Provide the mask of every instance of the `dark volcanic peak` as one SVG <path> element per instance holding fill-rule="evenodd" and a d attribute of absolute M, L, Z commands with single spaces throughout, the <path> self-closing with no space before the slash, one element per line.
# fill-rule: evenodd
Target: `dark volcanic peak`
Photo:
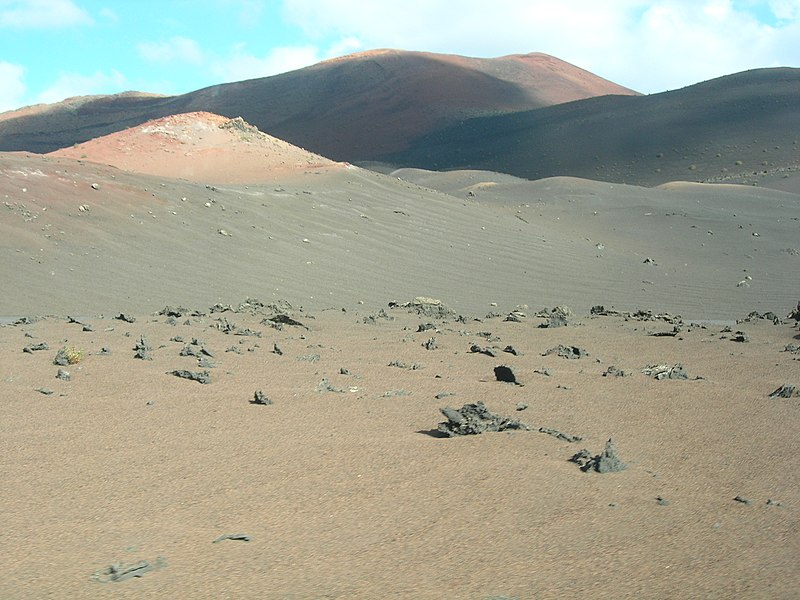
<path fill-rule="evenodd" d="M 646 96 L 608 96 L 591 98 L 524 112 L 471 119 L 413 140 L 409 150 L 379 158 L 386 163 L 436 170 L 465 168 L 495 170 L 530 179 L 567 175 L 599 180 L 654 185 L 673 180 L 755 182 L 762 175 L 788 174 L 800 169 L 800 69 L 776 68 L 749 71 L 715 79 L 678 90 Z"/>
<path fill-rule="evenodd" d="M 277 76 L 214 86 L 180 96 L 166 97 L 115 95 L 82 100 L 76 111 L 75 103 L 64 102 L 36 111 L 17 111 L 0 116 L 0 151 L 23 150 L 48 152 L 172 114 L 205 111 L 233 118 L 239 116 L 268 133 L 337 160 L 369 160 L 378 155 L 404 150 L 411 139 L 471 117 L 517 112 L 599 95 L 636 93 L 545 54 L 516 55 L 490 59 L 394 50 L 377 50 L 331 60 Z"/>

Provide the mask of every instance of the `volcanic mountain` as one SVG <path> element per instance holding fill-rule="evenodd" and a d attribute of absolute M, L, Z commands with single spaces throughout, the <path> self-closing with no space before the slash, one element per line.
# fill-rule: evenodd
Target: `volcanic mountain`
<path fill-rule="evenodd" d="M 615 94 L 631 95 L 636 93 L 553 57 L 537 53 L 488 59 L 395 50 L 380 50 L 354 54 L 276 76 L 214 86 L 178 96 L 166 97 L 131 92 L 118 95 L 73 98 L 51 105 L 29 107 L 0 115 L 0 151 L 24 150 L 45 153 L 172 114 L 206 111 L 232 118 L 240 116 L 262 131 L 336 160 L 372 160 L 375 156 L 405 149 L 409 140 L 471 117 L 512 113 L 600 95 Z"/>
<path fill-rule="evenodd" d="M 788 191 L 800 191 L 800 68 L 774 68 L 741 72 L 677 90 L 645 96 L 608 96 L 591 98 L 528 111 L 470 119 L 413 140 L 409 150 L 377 158 L 390 164 L 437 170 L 464 169 L 488 169 L 530 179 L 564 175 L 649 186 L 677 180 L 747 183 L 771 182 L 771 186 Z M 780 187 L 783 179 L 791 179 L 791 185 Z"/>

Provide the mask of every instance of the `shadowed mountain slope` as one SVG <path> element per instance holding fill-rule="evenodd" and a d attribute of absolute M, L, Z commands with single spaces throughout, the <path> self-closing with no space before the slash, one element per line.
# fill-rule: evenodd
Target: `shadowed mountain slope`
<path fill-rule="evenodd" d="M 470 168 L 500 171 L 529 179 L 564 175 L 653 186 L 672 180 L 723 181 L 752 184 L 765 175 L 789 176 L 800 167 L 800 69 L 777 68 L 749 71 L 712 80 L 675 91 L 646 96 L 610 96 L 594 98 L 513 114 L 471 119 L 414 140 L 411 150 L 383 157 L 385 163 L 438 170 Z"/>
<path fill-rule="evenodd" d="M 635 93 L 553 57 L 542 54 L 518 55 L 489 59 L 381 49 L 327 61 L 303 69 L 271 77 L 219 85 L 174 97 L 168 97 L 129 93 L 111 96 L 73 98 L 54 105 L 30 107 L 0 115 L 0 151 L 24 150 L 45 153 L 172 114 L 205 111 L 233 118 L 239 116 L 267 133 L 336 160 L 369 160 L 380 154 L 404 150 L 408 140 L 467 118 L 526 110 L 606 94 L 631 94 Z"/>

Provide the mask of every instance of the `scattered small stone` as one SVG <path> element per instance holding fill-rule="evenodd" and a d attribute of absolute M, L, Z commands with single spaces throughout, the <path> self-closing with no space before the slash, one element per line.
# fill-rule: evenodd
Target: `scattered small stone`
<path fill-rule="evenodd" d="M 589 353 L 585 349 L 575 346 L 570 346 L 558 345 L 548 350 L 541 355 L 546 356 L 554 354 L 567 359 L 578 359 L 588 357 Z"/>
<path fill-rule="evenodd" d="M 494 368 L 494 373 L 497 381 L 516 384 L 517 385 L 521 385 L 518 381 L 512 367 L 505 365 L 499 365 Z"/>
<path fill-rule="evenodd" d="M 66 381 L 70 381 L 71 379 L 71 374 L 67 371 L 66 370 L 59 368 L 55 378 Z"/>
<path fill-rule="evenodd" d="M 497 357 L 497 352 L 493 348 L 487 347 L 483 347 L 476 345 L 478 344 L 473 344 L 470 348 L 470 353 L 477 353 L 486 355 L 492 357 Z"/>
<path fill-rule="evenodd" d="M 752 311 L 743 319 L 737 319 L 737 324 L 745 322 L 751 322 L 759 320 L 767 320 L 772 321 L 774 325 L 778 325 L 782 323 L 781 319 L 777 316 L 774 312 L 768 311 L 764 313 L 760 313 L 757 311 Z M 746 280 L 750 280 L 749 276 Z"/>
<path fill-rule="evenodd" d="M 688 374 L 684 369 L 682 364 L 679 363 L 672 366 L 664 364 L 656 365 L 647 365 L 641 372 L 658 380 L 669 379 L 681 379 L 683 380 L 688 379 Z"/>
<path fill-rule="evenodd" d="M 139 359 L 146 360 L 152 360 L 152 348 L 149 343 L 145 336 L 142 334 L 137 342 L 134 347 L 134 357 Z"/>
<path fill-rule="evenodd" d="M 547 434 L 569 443 L 574 443 L 583 440 L 583 437 L 564 433 L 555 429 L 544 427 L 540 427 L 538 430 L 539 432 Z"/>
<path fill-rule="evenodd" d="M 676 324 L 671 331 L 662 331 L 650 333 L 649 335 L 655 337 L 676 337 L 681 332 L 683 328 L 683 324 Z"/>
<path fill-rule="evenodd" d="M 512 346 L 511 345 L 507 345 L 503 350 L 504 352 L 509 353 L 516 356 L 523 356 L 523 353 Z"/>
<path fill-rule="evenodd" d="M 407 396 L 411 395 L 411 392 L 403 389 L 397 389 L 395 390 L 390 390 L 383 393 L 381 397 L 385 398 L 390 397 L 398 397 Z"/>
<path fill-rule="evenodd" d="M 436 400 L 437 399 L 441 399 L 452 396 L 455 396 L 456 394 L 452 392 L 441 392 L 435 395 Z"/>
<path fill-rule="evenodd" d="M 795 354 L 799 354 L 800 352 L 800 345 L 792 344 L 787 344 L 784 348 L 784 352 L 787 352 Z"/>
<path fill-rule="evenodd" d="M 660 496 L 656 496 L 656 502 L 661 506 L 665 506 L 669 505 L 669 501 Z"/>
<path fill-rule="evenodd" d="M 744 497 L 737 495 L 733 500 L 739 503 L 741 503 L 747 505 L 751 505 L 752 501 Z"/>
<path fill-rule="evenodd" d="M 117 583 L 131 579 L 141 577 L 147 573 L 166 567 L 166 562 L 163 557 L 159 557 L 154 563 L 144 560 L 134 564 L 116 563 L 97 571 L 91 575 L 90 579 L 99 583 Z"/>
<path fill-rule="evenodd" d="M 68 352 L 66 348 L 62 348 L 58 350 L 56 355 L 52 363 L 57 366 L 66 366 L 70 364 L 70 359 L 68 355 Z"/>
<path fill-rule="evenodd" d="M 215 363 L 206 356 L 202 356 L 197 358 L 197 365 L 199 368 L 203 368 L 207 369 L 216 367 Z"/>
<path fill-rule="evenodd" d="M 213 540 L 212 543 L 218 543 L 222 541 L 228 540 L 249 542 L 251 541 L 251 537 L 245 534 L 224 534 Z"/>
<path fill-rule="evenodd" d="M 607 309 L 602 305 L 594 305 L 590 310 L 590 315 L 595 316 L 619 316 L 621 313 L 618 311 L 611 309 Z"/>
<path fill-rule="evenodd" d="M 583 449 L 574 455 L 569 460 L 578 464 L 583 472 L 587 472 L 591 470 L 601 473 L 605 473 L 618 472 L 626 469 L 627 465 L 621 461 L 616 452 L 616 449 L 612 439 L 609 439 L 604 450 L 601 454 L 593 456 L 587 449 Z"/>
<path fill-rule="evenodd" d="M 384 309 L 380 309 L 377 313 L 363 317 L 362 321 L 364 324 L 375 325 L 377 324 L 379 320 L 393 321 L 394 317 L 389 315 Z"/>
<path fill-rule="evenodd" d="M 551 376 L 552 374 L 551 370 L 548 368 L 538 368 L 540 369 L 536 369 L 532 372 L 539 374 L 546 376 Z"/>
<path fill-rule="evenodd" d="M 529 406 L 527 403 L 523 403 L 521 402 L 516 405 L 516 410 L 518 411 L 522 411 L 526 410 Z"/>
<path fill-rule="evenodd" d="M 232 352 L 237 354 L 241 354 L 241 351 L 239 347 L 235 346 L 231 346 L 225 350 L 227 351 L 225 352 Z"/>
<path fill-rule="evenodd" d="M 158 315 L 171 317 L 180 318 L 189 313 L 189 309 L 181 307 L 172 307 L 168 305 L 163 309 L 157 313 Z"/>
<path fill-rule="evenodd" d="M 261 390 L 254 391 L 254 397 L 250 401 L 251 404 L 266 405 L 270 405 L 274 402 L 266 396 Z"/>
<path fill-rule="evenodd" d="M 419 363 L 413 363 L 409 364 L 398 360 L 394 360 L 387 364 L 389 366 L 399 368 L 401 369 L 416 370 L 422 369 L 424 367 Z"/>
<path fill-rule="evenodd" d="M 109 347 L 103 346 L 98 353 L 98 355 L 105 356 L 111 355 L 111 351 Z"/>
<path fill-rule="evenodd" d="M 284 325 L 294 326 L 303 328 L 307 330 L 309 329 L 301 322 L 284 313 L 280 313 L 264 319 L 261 323 L 263 324 Z"/>
<path fill-rule="evenodd" d="M 438 431 L 450 437 L 462 435 L 473 435 L 487 432 L 513 430 L 531 430 L 528 426 L 516 420 L 491 413 L 480 400 L 479 400 L 476 404 L 466 404 L 459 410 L 447 407 L 439 410 L 448 420 L 441 423 L 437 426 Z"/>
<path fill-rule="evenodd" d="M 800 321 L 800 302 L 798 302 L 797 306 L 787 315 L 786 319 L 791 319 L 795 321 Z"/>
<path fill-rule="evenodd" d="M 203 384 L 209 384 L 211 381 L 211 374 L 207 371 L 192 371 L 180 369 L 171 371 L 168 373 L 178 377 L 191 380 Z"/>
<path fill-rule="evenodd" d="M 750 342 L 749 336 L 745 332 L 741 331 L 737 331 L 731 339 L 731 341 L 742 343 Z"/>
<path fill-rule="evenodd" d="M 431 337 L 425 342 L 421 345 L 427 350 L 434 350 L 438 347 L 437 342 L 435 337 Z"/>
<path fill-rule="evenodd" d="M 333 392 L 336 393 L 344 393 L 345 391 L 344 389 L 338 388 L 332 385 L 327 378 L 323 378 L 317 387 L 317 391 L 321 393 Z"/>
<path fill-rule="evenodd" d="M 610 365 L 602 375 L 605 377 L 611 376 L 616 377 L 626 377 L 630 375 L 630 373 L 618 368 L 614 365 Z"/>
<path fill-rule="evenodd" d="M 409 311 L 425 317 L 442 319 L 451 318 L 456 315 L 455 311 L 446 306 L 440 299 L 420 296 L 409 302 L 399 304 L 395 302 L 388 303 L 390 308 L 405 308 Z"/>
<path fill-rule="evenodd" d="M 31 353 L 38 351 L 49 350 L 48 344 L 44 342 L 39 343 L 26 346 L 22 349 L 24 353 Z"/>
<path fill-rule="evenodd" d="M 549 315 L 545 322 L 539 324 L 538 328 L 551 328 L 564 327 L 568 325 L 567 317 L 559 314 Z"/>
<path fill-rule="evenodd" d="M 92 325 L 88 324 L 84 324 L 82 327 L 82 331 L 85 332 L 92 332 L 94 331 Z"/>
<path fill-rule="evenodd" d="M 345 367 L 341 367 L 339 371 L 339 374 L 348 376 L 351 375 L 350 371 L 346 368 Z"/>
<path fill-rule="evenodd" d="M 50 395 L 54 394 L 54 391 L 48 388 L 44 387 L 39 387 L 41 388 L 37 388 L 34 390 L 44 395 Z"/>
<path fill-rule="evenodd" d="M 772 506 L 781 507 L 783 506 L 782 502 L 776 501 L 772 499 L 767 499 L 766 504 L 768 506 Z"/>
<path fill-rule="evenodd" d="M 190 345 L 185 345 L 181 350 L 179 354 L 181 356 L 197 356 L 198 352 L 198 351 Z"/>
<path fill-rule="evenodd" d="M 432 323 L 423 323 L 418 326 L 417 331 L 419 333 L 432 330 L 437 332 L 437 327 Z"/>
<path fill-rule="evenodd" d="M 784 384 L 769 394 L 769 398 L 790 398 L 796 395 L 796 390 L 794 385 L 788 384 Z"/>
<path fill-rule="evenodd" d="M 114 318 L 128 323 L 133 323 L 136 321 L 135 317 L 131 316 L 128 315 L 124 313 L 121 313 Z"/>
<path fill-rule="evenodd" d="M 277 355 L 282 356 L 284 353 L 280 346 L 276 343 L 274 343 L 273 346 L 273 353 Z"/>
<path fill-rule="evenodd" d="M 302 361 L 314 363 L 319 362 L 320 358 L 321 358 L 319 354 L 311 354 L 307 355 L 304 355 L 297 358 L 298 361 Z"/>
<path fill-rule="evenodd" d="M 506 316 L 504 320 L 508 322 L 522 322 L 527 316 L 523 311 L 515 310 L 510 313 Z"/>

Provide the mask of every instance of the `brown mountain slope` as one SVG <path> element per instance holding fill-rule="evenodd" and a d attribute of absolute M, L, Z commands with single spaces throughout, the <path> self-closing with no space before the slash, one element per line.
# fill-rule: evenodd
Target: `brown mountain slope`
<path fill-rule="evenodd" d="M 631 94 L 635 93 L 543 53 L 487 59 L 394 50 L 382 50 L 352 55 L 277 76 L 215 86 L 173 98 L 129 94 L 71 99 L 60 104 L 0 114 L 0 151 L 24 150 L 45 153 L 172 114 L 203 110 L 233 118 L 239 116 L 268 133 L 337 160 L 365 160 L 384 153 L 402 150 L 410 139 L 469 117 L 525 110 L 603 94 Z"/>
<path fill-rule="evenodd" d="M 753 70 L 712 80 L 675 91 L 641 97 L 611 96 L 589 99 L 513 114 L 472 119 L 414 140 L 411 150 L 384 157 L 386 163 L 437 170 L 471 168 L 500 171 L 528 179 L 565 175 L 642 185 L 657 185 L 671 180 L 720 181 L 757 184 L 767 177 L 776 180 L 791 179 L 800 167 L 800 69 L 777 68 Z"/>

